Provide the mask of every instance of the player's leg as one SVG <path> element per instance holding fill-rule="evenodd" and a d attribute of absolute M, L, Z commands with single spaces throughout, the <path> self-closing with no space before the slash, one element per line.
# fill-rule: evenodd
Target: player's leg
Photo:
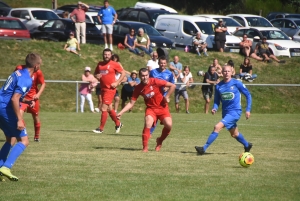
<path fill-rule="evenodd" d="M 169 117 L 166 117 L 163 119 L 162 120 L 164 127 L 162 131 L 162 133 L 160 137 L 156 139 L 157 144 L 155 149 L 156 151 L 160 151 L 163 141 L 167 138 L 170 133 L 172 126 L 172 119 L 169 115 Z"/>
<path fill-rule="evenodd" d="M 234 138 L 244 146 L 245 152 L 249 152 L 252 147 L 252 144 L 247 141 L 242 134 L 242 133 L 239 132 L 237 127 L 230 129 L 229 131 L 232 137 Z"/>
<path fill-rule="evenodd" d="M 119 133 L 121 128 L 122 128 L 123 125 L 122 124 L 118 118 L 117 119 L 117 115 L 114 109 L 113 108 L 112 103 L 111 103 L 108 108 L 108 112 L 111 118 L 115 123 L 115 127 L 116 133 Z"/>
<path fill-rule="evenodd" d="M 120 101 L 120 96 L 119 95 L 117 90 L 114 98 L 114 109 L 116 113 L 118 110 L 119 103 Z"/>
<path fill-rule="evenodd" d="M 84 111 L 85 95 L 81 94 L 80 95 L 80 110 L 82 114 Z"/>
<path fill-rule="evenodd" d="M 153 125 L 156 120 L 156 116 L 154 112 L 150 109 L 146 109 L 145 117 L 145 121 L 142 137 L 143 152 L 148 152 L 148 143 L 150 136 L 150 129 L 152 125 Z"/>
<path fill-rule="evenodd" d="M 35 130 L 34 140 L 35 142 L 39 142 L 40 138 L 40 130 L 41 124 L 39 115 L 39 111 L 40 107 L 39 100 L 37 100 L 36 99 L 34 108 L 28 107 L 27 108 L 27 112 L 32 114 L 32 115 L 34 122 L 34 132 Z"/>

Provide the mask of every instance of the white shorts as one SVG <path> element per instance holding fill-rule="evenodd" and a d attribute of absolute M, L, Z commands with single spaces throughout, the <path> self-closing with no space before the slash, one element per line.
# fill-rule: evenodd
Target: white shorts
<path fill-rule="evenodd" d="M 102 33 L 104 34 L 108 33 L 106 34 L 112 34 L 113 32 L 113 25 L 111 24 L 103 24 L 102 27 Z"/>

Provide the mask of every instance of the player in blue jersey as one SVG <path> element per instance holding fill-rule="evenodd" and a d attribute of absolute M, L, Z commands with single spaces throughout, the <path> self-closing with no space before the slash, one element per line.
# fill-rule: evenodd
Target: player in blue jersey
<path fill-rule="evenodd" d="M 175 82 L 174 77 L 171 71 L 167 69 L 167 60 L 165 56 L 160 56 L 158 60 L 159 68 L 156 68 L 150 71 L 150 78 L 156 78 L 170 82 L 174 84 Z M 162 88 L 161 89 L 161 93 L 165 96 L 167 93 L 169 89 L 168 87 L 164 87 Z M 151 136 L 154 131 L 156 127 L 156 123 L 155 125 L 151 127 L 150 132 Z"/>
<path fill-rule="evenodd" d="M 234 138 L 244 146 L 245 152 L 249 152 L 252 147 L 252 144 L 245 140 L 243 136 L 238 130 L 236 122 L 240 119 L 242 113 L 241 102 L 241 92 L 245 96 L 247 101 L 246 112 L 246 119 L 250 118 L 250 113 L 252 101 L 251 95 L 247 88 L 240 81 L 231 78 L 232 74 L 232 70 L 231 66 L 225 65 L 222 71 L 223 77 L 223 81 L 219 82 L 216 86 L 215 93 L 214 105 L 211 111 L 213 115 L 217 112 L 221 100 L 222 103 L 222 120 L 216 124 L 213 131 L 208 138 L 207 142 L 203 147 L 195 146 L 196 151 L 201 155 L 205 153 L 207 149 L 218 136 L 219 132 L 225 127 L 228 129 L 232 137 Z"/>
<path fill-rule="evenodd" d="M 22 116 L 20 112 L 20 101 L 24 102 L 34 108 L 35 102 L 32 100 L 28 100 L 24 98 L 26 94 L 30 89 L 32 85 L 32 80 L 31 75 L 39 69 L 42 62 L 41 57 L 37 54 L 31 53 L 25 58 L 26 65 L 23 69 L 17 70 L 10 75 L 0 90 L 0 129 L 5 133 L 6 141 L 2 147 L 0 153 L 0 180 L 4 181 L 3 176 L 5 176 L 9 179 L 13 181 L 18 181 L 18 178 L 11 173 L 11 169 L 17 159 L 23 152 L 29 143 L 28 137 L 25 126 Z M 15 144 L 16 138 L 18 142 Z"/>

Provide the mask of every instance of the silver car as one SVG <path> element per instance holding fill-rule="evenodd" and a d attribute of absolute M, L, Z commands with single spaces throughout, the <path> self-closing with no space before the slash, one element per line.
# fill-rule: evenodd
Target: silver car
<path fill-rule="evenodd" d="M 293 38 L 296 33 L 300 30 L 300 18 L 277 18 L 279 19 L 275 19 L 271 20 L 271 24 L 272 23 L 274 27 L 276 27 L 280 29 L 290 37 L 292 37 Z"/>
<path fill-rule="evenodd" d="M 294 42 L 295 41 L 299 41 L 300 43 L 300 31 L 298 28 L 298 30 L 293 37 Z"/>

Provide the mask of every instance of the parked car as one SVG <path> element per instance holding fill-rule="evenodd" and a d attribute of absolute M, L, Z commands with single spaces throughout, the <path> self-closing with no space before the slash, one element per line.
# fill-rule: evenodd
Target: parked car
<path fill-rule="evenodd" d="M 70 19 L 56 19 L 54 20 L 50 20 L 45 23 L 41 26 L 40 26 L 36 29 L 30 32 L 31 36 L 31 38 L 38 39 L 53 41 L 65 41 L 69 38 L 69 34 L 71 31 L 75 33 L 75 26 L 74 22 Z M 99 43 L 103 41 L 103 37 L 102 34 L 93 23 L 86 23 L 86 41 L 89 43 Z"/>
<path fill-rule="evenodd" d="M 16 18 L 4 17 L 0 17 L 0 39 L 7 39 L 26 40 L 30 40 L 30 34 L 26 27 L 24 25 L 20 20 Z"/>
<path fill-rule="evenodd" d="M 78 5 L 77 4 L 73 4 L 71 5 L 66 5 L 59 7 L 58 8 L 53 10 L 54 12 L 61 11 L 68 11 L 70 13 L 76 8 L 78 8 Z M 99 11 L 101 7 L 97 6 L 90 6 L 89 4 L 89 8 L 88 11 L 91 12 L 97 12 Z"/>
<path fill-rule="evenodd" d="M 277 16 L 281 14 L 287 14 L 287 12 L 269 12 L 266 17 L 266 19 L 270 20 L 269 21 L 273 19 L 276 19 L 276 15 Z"/>
<path fill-rule="evenodd" d="M 41 25 L 49 20 L 55 19 L 59 19 L 59 15 L 58 17 L 52 10 L 43 8 L 14 8 L 12 9 L 11 9 L 9 15 L 8 13 L 8 17 L 14 17 L 20 19 L 25 26 L 26 26 L 29 31 Z"/>
<path fill-rule="evenodd" d="M 263 37 L 263 36 L 267 37 L 267 41 L 269 44 L 269 48 L 272 53 L 276 56 L 289 56 L 287 57 L 296 56 L 300 56 L 300 43 L 296 42 L 292 40 L 283 32 L 279 29 L 275 27 L 242 27 L 234 33 L 232 34 L 238 37 L 242 38 L 245 33 L 249 37 L 247 38 L 253 41 L 253 47 L 254 49 L 256 45 Z"/>
<path fill-rule="evenodd" d="M 299 31 L 300 27 L 300 18 L 277 18 L 279 19 L 275 19 L 271 20 L 271 24 L 272 23 L 274 27 L 276 27 L 280 29 L 290 37 L 293 37 Z"/>
<path fill-rule="evenodd" d="M 300 30 L 298 30 L 298 33 L 297 31 L 293 37 L 293 40 L 296 41 L 300 42 Z"/>
<path fill-rule="evenodd" d="M 9 12 L 12 8 L 8 5 L 2 1 L 0 1 L 0 17 L 3 16 L 7 16 Z"/>
<path fill-rule="evenodd" d="M 133 21 L 146 23 L 150 25 L 154 26 L 155 23 L 158 16 L 164 14 L 172 14 L 168 11 L 163 9 L 147 8 L 123 8 L 116 11 L 118 15 L 118 20 L 123 21 Z"/>
<path fill-rule="evenodd" d="M 168 49 L 175 47 L 175 46 L 171 40 L 165 37 L 158 31 L 150 25 L 145 23 L 129 21 L 119 21 L 114 24 L 113 29 L 113 42 L 117 44 L 119 43 L 123 43 L 124 44 L 125 35 L 129 33 L 130 33 L 130 29 L 133 28 L 136 32 L 137 34 L 139 28 L 143 28 L 145 33 L 149 36 L 151 42 L 151 46 L 154 47 L 159 48 L 157 47 L 166 48 L 170 48 Z"/>
<path fill-rule="evenodd" d="M 267 19 L 270 20 L 280 18 L 300 18 L 300 14 L 294 13 L 278 12 L 272 12 L 274 13 L 269 13 L 267 17 L 271 18 L 273 19 Z"/>
<path fill-rule="evenodd" d="M 172 8 L 161 4 L 149 2 L 138 2 L 135 4 L 135 8 L 148 8 L 159 9 L 163 9 L 169 11 L 171 13 L 179 13 L 174 9 Z"/>
<path fill-rule="evenodd" d="M 194 16 L 210 18 L 210 19 L 214 19 L 218 21 L 219 19 L 223 19 L 223 24 L 227 26 L 227 30 L 230 34 L 234 32 L 238 27 L 242 27 L 242 25 L 231 17 L 226 16 L 222 15 L 216 15 L 204 14 L 202 15 L 194 15 Z"/>
<path fill-rule="evenodd" d="M 247 27 L 273 27 L 272 23 L 270 23 L 267 19 L 263 17 L 258 15 L 244 14 L 231 14 L 226 16 L 231 17 L 240 23 L 242 26 Z"/>

